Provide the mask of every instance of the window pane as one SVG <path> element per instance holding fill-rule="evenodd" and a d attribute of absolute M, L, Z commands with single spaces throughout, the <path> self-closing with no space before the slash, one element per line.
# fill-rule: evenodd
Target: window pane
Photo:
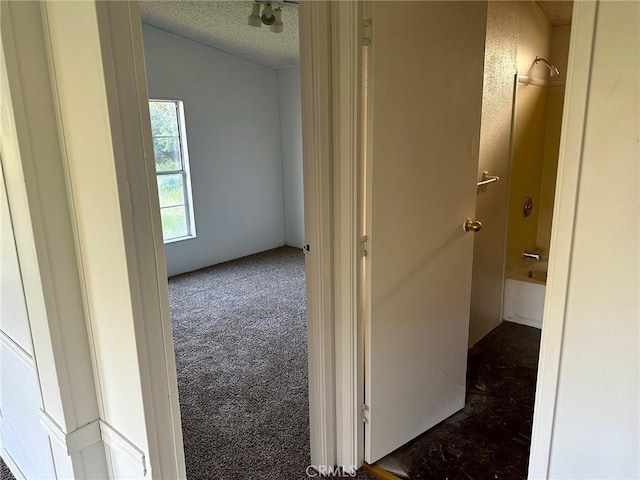
<path fill-rule="evenodd" d="M 179 206 L 175 207 L 163 208 L 161 210 L 162 227 L 163 231 L 163 237 L 165 241 L 177 238 L 184 237 L 188 235 L 186 211 L 184 206 Z"/>
<path fill-rule="evenodd" d="M 165 171 L 178 170 L 182 170 L 182 166 L 180 150 L 180 143 L 178 137 L 153 137 L 154 154 L 156 166 L 156 171 L 160 172 Z"/>
<path fill-rule="evenodd" d="M 183 174 L 167 174 L 165 175 L 158 175 L 157 179 L 158 183 L 158 189 L 160 204 L 160 208 L 178 205 L 182 205 L 185 203 L 183 179 Z"/>
<path fill-rule="evenodd" d="M 179 135 L 178 130 L 176 104 L 173 102 L 149 101 L 151 126 L 153 136 L 172 136 L 176 137 Z"/>
<path fill-rule="evenodd" d="M 160 208 L 163 232 L 165 242 L 189 237 L 195 231 L 188 217 L 191 199 L 187 196 L 187 186 L 190 181 L 185 170 L 189 160 L 184 155 L 182 142 L 184 138 L 182 128 L 183 122 L 181 102 L 169 100 L 150 100 L 149 105 L 150 115 Z"/>

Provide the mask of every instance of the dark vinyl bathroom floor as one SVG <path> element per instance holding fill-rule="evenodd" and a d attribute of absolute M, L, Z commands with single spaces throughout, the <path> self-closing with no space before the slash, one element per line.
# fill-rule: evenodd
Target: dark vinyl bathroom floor
<path fill-rule="evenodd" d="M 437 480 L 511 480 L 526 479 L 531 435 L 540 338 L 540 330 L 530 327 L 508 322 L 504 322 L 470 349 L 468 359 L 466 404 L 465 408 L 379 461 L 377 465 L 402 478 Z"/>

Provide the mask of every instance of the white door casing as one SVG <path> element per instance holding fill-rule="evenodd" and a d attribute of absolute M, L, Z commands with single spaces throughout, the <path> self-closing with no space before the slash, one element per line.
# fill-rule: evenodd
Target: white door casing
<path fill-rule="evenodd" d="M 583 129 L 585 105 L 574 98 L 588 90 L 589 70 L 590 63 L 580 59 L 588 58 L 594 35 L 594 23 L 593 19 L 596 2 L 577 2 L 572 35 L 572 54 L 570 60 L 573 73 L 567 84 L 567 98 L 575 99 L 566 104 L 565 115 L 568 121 L 563 129 L 563 154 L 560 161 L 564 174 L 558 181 L 563 193 L 556 200 L 556 211 L 566 214 L 566 222 L 556 222 L 559 226 L 554 236 L 555 250 L 565 245 L 567 252 L 571 252 L 572 227 L 575 214 L 574 200 L 577 188 L 576 175 L 581 163 L 580 148 Z M 532 465 L 531 478 L 539 478 L 546 475 L 554 420 L 554 407 L 557 394 L 557 376 L 563 337 L 563 311 L 568 275 L 568 258 L 558 255 L 556 265 L 550 268 L 551 288 L 558 293 L 557 298 L 550 295 L 547 301 L 545 321 L 551 328 L 547 328 L 542 340 L 541 372 L 536 403 L 536 423 L 532 446 Z M 346 372 L 354 370 L 358 367 L 349 356 L 338 356 L 337 363 L 343 366 Z M 328 268 L 322 282 L 332 285 L 330 257 L 323 257 L 320 262 Z M 42 354 L 40 367 L 54 372 L 61 367 L 53 362 L 47 362 Z M 332 319 L 328 316 L 319 320 L 329 334 L 322 341 L 332 345 L 331 328 L 324 324 Z M 330 415 L 323 417 L 322 423 L 326 429 L 319 438 L 326 439 L 327 432 L 331 438 Z M 33 233 L 36 241 L 45 246 L 52 240 L 38 231 Z M 154 338 L 149 340 L 149 348 L 155 351 L 163 350 L 163 343 Z M 454 57 L 441 70 L 452 71 L 460 62 Z M 166 371 L 166 365 L 158 363 L 150 366 L 158 375 Z M 166 435 L 157 440 L 167 444 L 169 449 L 175 448 L 175 442 Z M 38 284 L 38 278 L 34 272 L 33 281 L 26 283 L 34 290 Z M 308 115 L 313 116 L 317 105 L 308 102 Z M 322 189 L 323 194 L 330 194 L 330 182 L 324 182 Z M 309 22 L 319 25 L 315 11 L 309 15 Z M 314 57 L 327 50 L 327 45 L 319 45 Z M 320 145 L 312 143 L 310 147 L 320 155 Z M 332 450 L 330 446 L 325 451 L 329 453 L 326 458 L 331 462 Z M 324 84 L 327 80 L 318 76 L 313 80 Z M 372 238 L 371 246 L 375 255 L 376 238 Z M 113 61 L 118 63 L 127 61 L 115 56 Z M 25 249 L 25 242 L 19 241 L 18 249 Z M 323 136 L 320 143 L 325 146 L 329 140 Z M 19 175 L 11 175 L 17 186 Z M 339 385 L 335 396 L 341 397 L 341 390 Z M 328 392 L 322 390 L 322 395 L 329 400 Z M 24 133 L 25 129 L 20 124 L 17 131 Z M 428 23 L 423 23 L 420 27 L 426 31 Z M 332 374 L 330 370 L 327 375 L 330 384 Z M 451 74 L 447 82 L 456 81 Z M 26 178 L 29 187 L 32 175 Z M 318 84 L 314 83 L 313 91 L 317 90 Z M 326 409 L 330 412 L 331 406 L 326 404 Z M 133 41 L 140 46 L 139 38 Z M 439 181 L 436 175 L 430 180 Z M 131 185 L 132 189 L 137 185 L 135 181 Z M 374 407 L 372 411 L 374 419 L 376 411 Z M 441 45 L 446 44 L 442 41 L 435 41 Z M 462 30 L 464 38 L 469 35 Z M 137 322 L 143 322 L 142 318 L 137 318 Z M 330 351 L 331 347 L 326 347 L 324 351 Z M 437 63 L 432 68 L 437 71 Z M 63 332 L 63 340 L 67 335 Z M 326 293 L 331 294 L 330 288 Z"/>
<path fill-rule="evenodd" d="M 365 401 L 369 409 L 368 422 L 365 427 L 365 460 L 374 462 L 464 407 L 473 243 L 473 234 L 462 229 L 465 218 L 474 217 L 481 113 L 486 15 L 486 2 L 373 2 L 373 35 L 368 76 L 371 90 L 368 102 L 370 139 L 369 143 L 366 218 L 371 253 L 366 261 L 369 317 L 365 327 Z"/>

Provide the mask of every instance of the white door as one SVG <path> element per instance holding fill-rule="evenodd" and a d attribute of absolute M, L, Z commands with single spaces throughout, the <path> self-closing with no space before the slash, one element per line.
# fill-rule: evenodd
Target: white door
<path fill-rule="evenodd" d="M 463 231 L 463 224 L 467 217 L 474 217 L 482 98 L 486 2 L 425 2 L 372 2 L 373 33 L 368 76 L 371 95 L 368 102 L 369 144 L 367 175 L 366 229 L 370 239 L 370 253 L 365 262 L 368 277 L 366 334 L 365 399 L 369 409 L 369 420 L 365 427 L 365 460 L 374 462 L 464 407 L 473 241 L 473 233 Z"/>

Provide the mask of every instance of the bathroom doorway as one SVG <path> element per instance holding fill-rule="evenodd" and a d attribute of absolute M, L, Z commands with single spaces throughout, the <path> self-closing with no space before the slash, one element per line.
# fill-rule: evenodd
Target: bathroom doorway
<path fill-rule="evenodd" d="M 475 217 L 468 220 L 474 243 L 470 318 L 468 344 L 470 348 L 462 374 L 449 363 L 436 364 L 444 371 L 443 382 L 458 382 L 464 392 L 462 404 L 415 439 L 376 461 L 377 466 L 401 478 L 527 478 L 546 276 L 558 155 L 564 85 L 566 76 L 572 5 L 566 1 L 566 13 L 552 15 L 541 2 L 489 2 L 487 14 Z M 444 251 L 452 251 L 459 240 L 453 231 L 450 238 L 443 240 L 432 257 L 422 258 L 418 248 L 407 248 L 414 260 L 411 277 L 402 277 L 388 296 L 404 296 L 409 280 L 421 274 L 425 285 L 432 285 L 423 272 L 443 260 Z M 420 354 L 424 371 L 429 369 L 438 347 L 428 343 Z M 521 268 L 519 280 L 529 292 L 512 291 L 511 279 L 505 273 Z M 411 391 L 422 399 L 422 409 L 432 411 L 431 395 L 424 395 L 416 384 Z M 408 344 L 393 331 L 383 341 L 408 349 Z M 436 328 L 433 332 L 450 352 L 454 346 L 453 340 Z M 454 302 L 454 293 L 464 289 L 464 282 L 459 282 L 441 294 Z M 442 183 L 447 183 L 446 170 L 442 168 L 435 173 Z M 381 242 L 379 234 L 371 234 L 373 252 Z M 388 438 L 402 427 L 397 420 L 388 430 Z M 419 236 L 421 242 L 429 242 L 435 234 L 431 231 L 427 236 Z M 449 284 L 448 275 L 439 275 L 441 285 Z M 420 312 L 416 317 L 433 320 L 433 316 Z M 404 254 L 393 251 L 394 260 L 401 261 Z M 415 383 L 423 382 L 423 375 L 412 375 Z M 432 197 L 438 189 L 432 182 L 429 187 Z M 377 398 L 366 389 L 365 398 Z M 467 78 L 469 85 L 473 84 L 470 72 Z M 523 303 L 514 306 L 514 298 Z M 454 82 L 451 72 L 447 81 Z M 462 258 L 457 266 L 465 266 Z M 455 328 L 449 323 L 444 328 Z"/>
<path fill-rule="evenodd" d="M 474 237 L 474 251 L 469 338 L 469 346 L 473 345 L 505 320 L 541 328 L 544 297 L 545 258 L 548 257 L 565 83 L 566 79 L 573 3 L 571 2 L 488 2 L 482 120 L 478 174 L 478 179 L 482 180 L 484 172 L 491 177 L 498 177 L 499 181 L 479 187 L 476 198 L 476 218 L 483 222 L 483 231 Z M 540 254 L 541 262 L 521 258 L 524 252 Z M 514 296 L 523 293 L 522 288 L 529 289 L 519 305 L 514 304 Z M 504 282 L 509 278 L 527 285 Z M 557 68 L 558 74 L 547 65 L 545 61 Z M 552 3 L 557 9 L 549 10 Z"/>

